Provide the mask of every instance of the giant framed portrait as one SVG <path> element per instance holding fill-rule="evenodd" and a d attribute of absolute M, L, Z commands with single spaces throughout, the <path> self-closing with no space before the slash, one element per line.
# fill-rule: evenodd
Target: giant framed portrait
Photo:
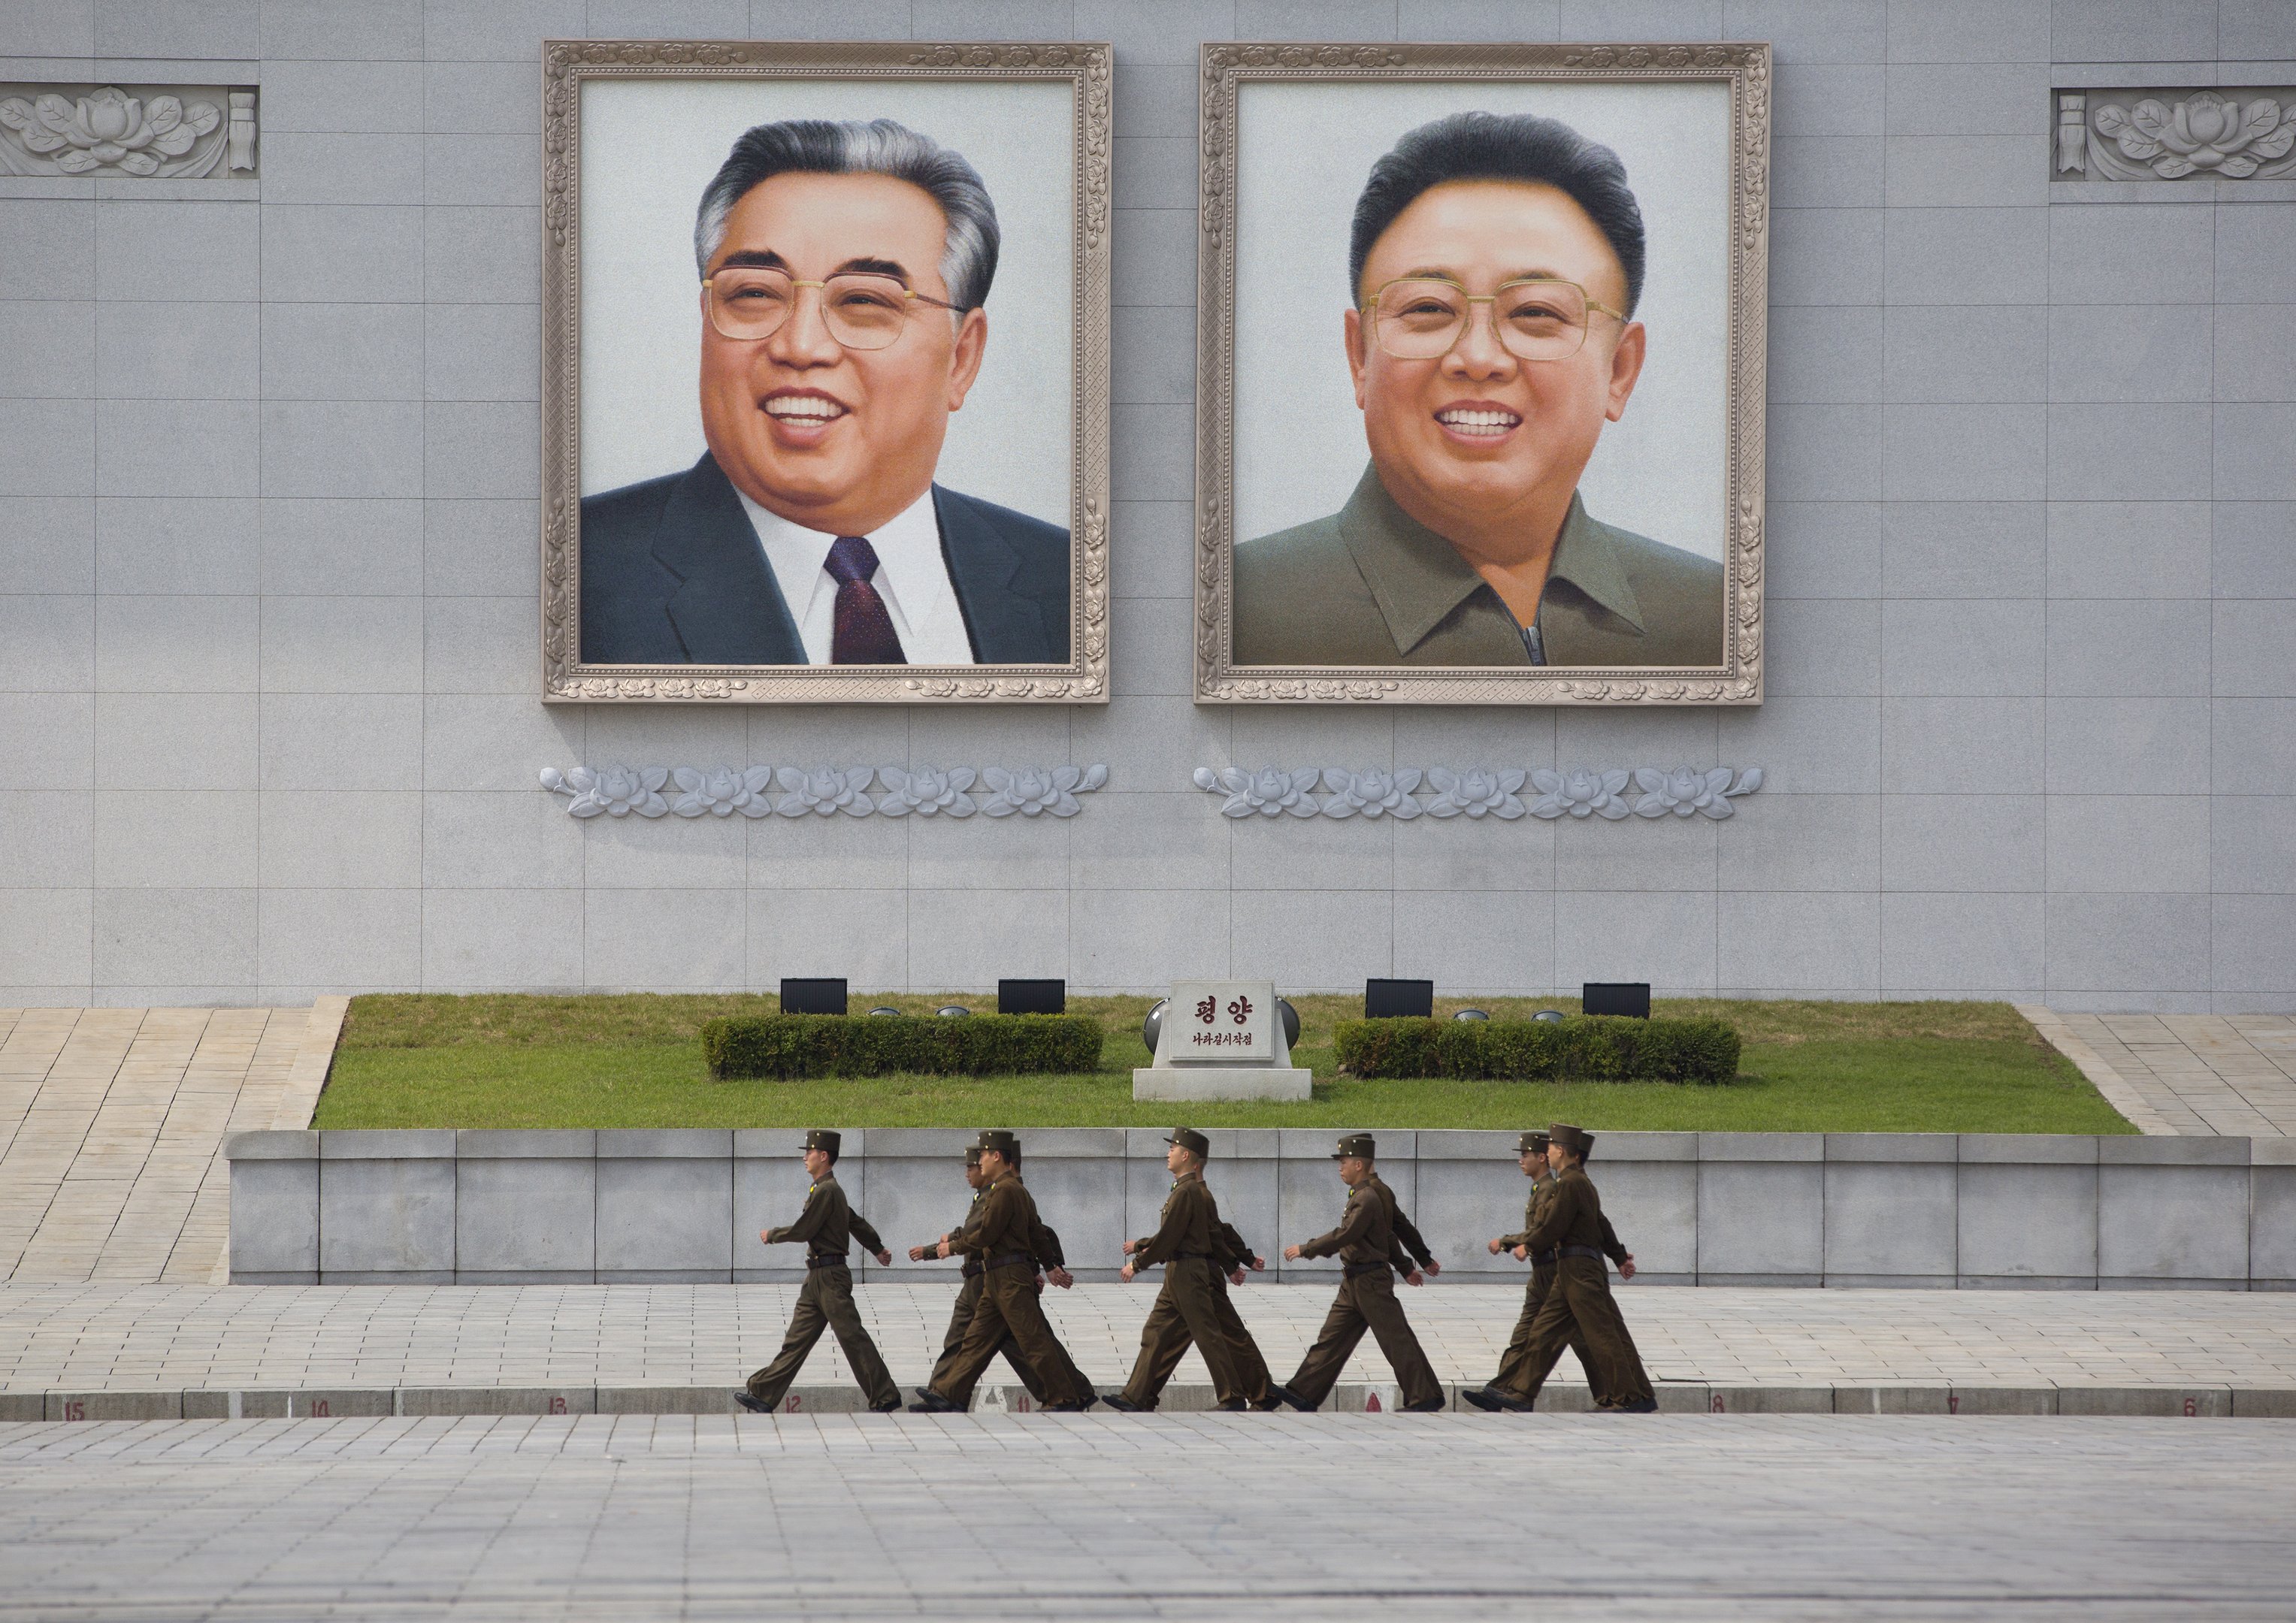
<path fill-rule="evenodd" d="M 1676 45 L 1210 45 L 1202 49 L 1195 689 L 1199 702 L 1751 705 L 1760 701 L 1769 48 L 1736 43 Z"/>
<path fill-rule="evenodd" d="M 724 702 L 1104 701 L 1107 690 L 1111 75 L 1106 45 L 548 41 L 545 46 L 543 664 L 545 700 Z"/>

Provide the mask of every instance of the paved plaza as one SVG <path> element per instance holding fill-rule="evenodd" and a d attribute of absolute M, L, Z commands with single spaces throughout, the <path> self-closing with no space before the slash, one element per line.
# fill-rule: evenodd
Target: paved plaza
<path fill-rule="evenodd" d="M 2296 1136 L 2296 1016 L 2273 1014 L 2225 1015 L 2085 1014 L 2020 1004 L 2019 1012 L 2073 1062 L 2117 1111 L 2147 1135 Z"/>
<path fill-rule="evenodd" d="M 0 1281 L 203 1281 L 227 1278 L 229 1168 L 221 1149 L 232 1132 L 307 1126 L 325 1075 L 347 1000 L 332 996 L 309 1008 L 168 1009 L 0 1009 Z"/>
<path fill-rule="evenodd" d="M 242 1393 L 242 1414 L 263 1394 L 315 1393 L 401 1412 L 496 1405 L 579 1413 L 594 1406 L 726 1408 L 726 1390 L 776 1349 L 797 1289 L 791 1285 L 116 1287 L 82 1284 L 0 1287 L 0 1415 L 29 1420 L 51 1412 L 37 1395 L 75 1394 L 88 1418 L 167 1416 L 187 1412 L 233 1414 L 222 1394 Z M 2296 1413 L 2296 1293 L 1785 1290 L 1623 1286 L 1620 1296 L 1649 1369 L 1681 1407 L 1795 1406 L 1860 1408 L 1912 1402 L 1946 1411 L 1952 1391 L 1981 1406 L 1986 1393 L 2071 1412 L 2103 1393 L 2179 1395 L 2195 1397 L 2195 1413 Z M 1440 1380 L 1478 1385 L 1493 1372 L 1521 1299 L 1513 1286 L 1440 1284 L 1400 1293 Z M 1047 1314 L 1088 1376 L 1104 1390 L 1119 1385 L 1131 1366 L 1154 1283 L 1046 1291 Z M 856 1292 L 861 1313 L 898 1381 L 921 1383 L 939 1348 L 956 1282 L 869 1284 Z M 1245 1286 L 1238 1304 L 1279 1379 L 1297 1365 L 1332 1298 L 1329 1285 Z M 824 1338 L 800 1379 L 809 1402 L 852 1402 L 855 1394 L 833 1338 Z M 1377 1388 L 1390 1376 L 1368 1338 L 1342 1378 Z M 1209 1379 L 1192 1352 L 1176 1379 L 1193 1388 Z M 1579 1380 L 1567 1353 L 1558 1379 Z"/>
<path fill-rule="evenodd" d="M 1095 1415 L 404 1419 L 0 1426 L 0 1619 L 761 1617 L 1970 1619 L 2286 1618 L 2296 1577 L 2286 1507 L 2296 1499 L 2296 1427 L 2133 1420 L 1707 1417 L 1176 1416 L 1152 1422 Z"/>

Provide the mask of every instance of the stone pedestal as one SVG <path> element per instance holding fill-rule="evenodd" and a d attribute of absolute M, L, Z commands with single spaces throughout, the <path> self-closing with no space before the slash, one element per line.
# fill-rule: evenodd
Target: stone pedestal
<path fill-rule="evenodd" d="M 1188 1065 L 1184 1067 L 1136 1069 L 1133 1073 L 1135 1101 L 1260 1101 L 1307 1102 L 1311 1096 L 1312 1071 L 1292 1067 Z"/>
<path fill-rule="evenodd" d="M 1175 985 L 1160 1029 L 1153 1065 L 1133 1071 L 1135 1101 L 1308 1101 L 1311 1096 L 1312 1072 L 1292 1065 L 1288 1040 L 1272 982 L 1202 982 Z"/>

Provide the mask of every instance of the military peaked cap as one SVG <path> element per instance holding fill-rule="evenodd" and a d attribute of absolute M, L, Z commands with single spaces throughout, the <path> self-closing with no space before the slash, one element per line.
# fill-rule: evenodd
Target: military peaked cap
<path fill-rule="evenodd" d="M 1020 1150 L 1018 1137 L 1009 1130 L 984 1129 L 979 1135 L 977 1148 L 983 1153 L 995 1152 L 1010 1161 L 1017 1159 Z"/>
<path fill-rule="evenodd" d="M 969 1166 L 977 1165 L 980 1159 L 981 1151 L 978 1143 L 965 1149 L 965 1160 Z"/>
<path fill-rule="evenodd" d="M 1185 1127 L 1177 1127 L 1164 1142 L 1189 1151 L 1200 1158 L 1208 1158 L 1210 1146 L 1208 1137 L 1201 1132 Z"/>
<path fill-rule="evenodd" d="M 1590 1152 L 1595 1140 L 1595 1135 L 1571 1125 L 1555 1122 L 1549 1130 L 1553 1140 L 1569 1152 L 1583 1159 Z"/>
<path fill-rule="evenodd" d="M 808 1151 L 818 1150 L 827 1152 L 833 1158 L 839 1155 L 842 1140 L 839 1132 L 823 1129 L 816 1129 L 807 1132 L 804 1147 Z"/>
<path fill-rule="evenodd" d="M 1341 1137 L 1332 1158 L 1335 1160 L 1357 1157 L 1366 1159 L 1375 1159 L 1375 1141 L 1374 1135 L 1358 1134 Z"/>
<path fill-rule="evenodd" d="M 1524 1132 L 1519 1135 L 1518 1154 L 1543 1154 L 1548 1146 L 1551 1135 L 1546 1131 L 1532 1130 Z"/>

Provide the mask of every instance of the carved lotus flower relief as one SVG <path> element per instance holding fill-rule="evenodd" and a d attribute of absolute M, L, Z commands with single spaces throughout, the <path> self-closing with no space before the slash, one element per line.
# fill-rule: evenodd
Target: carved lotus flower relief
<path fill-rule="evenodd" d="M 971 816 L 977 805 L 968 791 L 977 780 L 972 768 L 958 768 L 944 771 L 928 767 L 912 771 L 892 767 L 879 768 L 879 775 L 889 791 L 878 798 L 875 807 L 882 816 L 900 816 L 914 814 L 928 817 L 944 814 L 955 819 Z"/>
<path fill-rule="evenodd" d="M 1464 815 L 1474 820 L 1493 815 L 1505 821 L 1521 817 L 1527 809 L 1514 792 L 1523 786 L 1527 775 L 1523 770 L 1491 771 L 1478 768 L 1456 773 L 1444 767 L 1429 770 L 1428 782 L 1439 793 L 1426 807 L 1427 815 L 1440 818 Z"/>
<path fill-rule="evenodd" d="M 31 153 L 50 157 L 62 173 L 78 176 L 112 167 L 135 176 L 153 176 L 165 160 L 184 156 L 200 138 L 217 129 L 223 116 L 213 104 L 198 101 L 188 108 L 175 95 L 160 95 L 146 102 L 107 86 L 71 102 L 55 94 L 41 94 L 29 103 L 18 97 L 0 102 L 0 125 L 17 132 L 21 144 Z"/>
<path fill-rule="evenodd" d="M 2112 102 L 2097 107 L 2093 123 L 2096 133 L 2114 144 L 2121 156 L 2143 164 L 2160 178 L 2180 178 L 2203 170 L 2234 178 L 2251 176 L 2267 162 L 2286 156 L 2296 144 L 2296 102 L 2284 108 L 2276 97 L 2258 97 L 2243 104 L 2208 89 L 2170 104 L 2147 96 L 2128 108 Z"/>

